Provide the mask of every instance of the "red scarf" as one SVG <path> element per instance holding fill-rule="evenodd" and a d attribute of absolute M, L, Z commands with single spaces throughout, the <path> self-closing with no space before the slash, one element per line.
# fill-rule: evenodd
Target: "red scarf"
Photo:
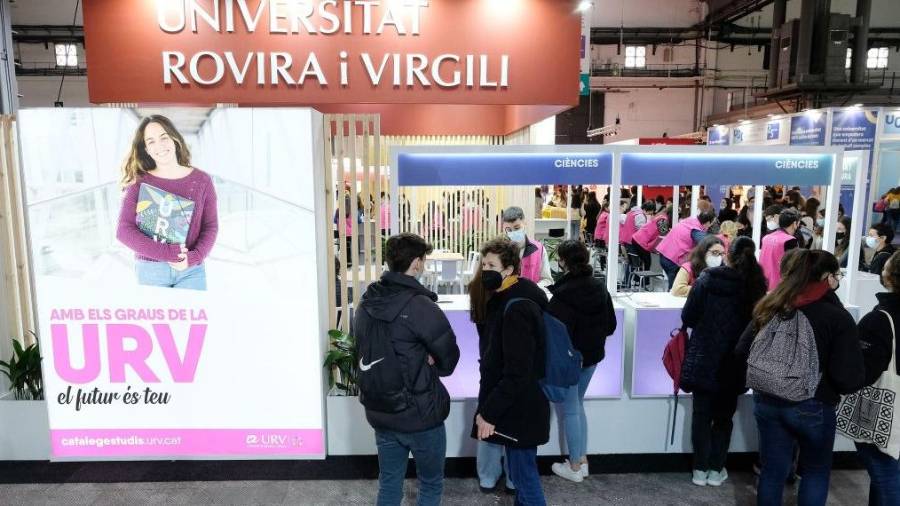
<path fill-rule="evenodd" d="M 801 293 L 795 297 L 793 305 L 796 308 L 802 307 L 821 299 L 830 289 L 827 279 L 808 284 Z"/>

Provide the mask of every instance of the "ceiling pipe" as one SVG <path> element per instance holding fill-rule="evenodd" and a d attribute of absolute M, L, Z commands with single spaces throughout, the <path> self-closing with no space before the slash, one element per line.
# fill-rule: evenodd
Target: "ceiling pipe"
<path fill-rule="evenodd" d="M 856 11 L 856 24 L 854 36 L 851 64 L 851 82 L 859 84 L 864 83 L 869 37 L 869 29 L 871 13 L 871 0 L 857 0 Z"/>
<path fill-rule="evenodd" d="M 785 22 L 786 18 L 786 8 L 787 0 L 776 0 L 774 4 L 772 29 L 769 56 L 769 64 L 767 85 L 769 89 L 777 88 L 777 78 L 780 56 L 780 39 L 778 35 L 778 31 Z"/>

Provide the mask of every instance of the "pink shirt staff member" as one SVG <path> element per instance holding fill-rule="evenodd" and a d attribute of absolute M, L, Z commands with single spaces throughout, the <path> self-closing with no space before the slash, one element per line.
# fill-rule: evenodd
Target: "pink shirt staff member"
<path fill-rule="evenodd" d="M 656 249 L 660 256 L 660 263 L 667 276 L 670 291 L 673 285 L 681 264 L 685 262 L 689 253 L 693 248 L 703 237 L 715 218 L 715 212 L 707 209 L 696 216 L 679 221 L 670 231 L 659 244 Z"/>
<path fill-rule="evenodd" d="M 503 230 L 511 241 L 518 245 L 521 262 L 521 277 L 528 279 L 542 286 L 548 286 L 553 284 L 548 254 L 542 243 L 527 237 L 524 221 L 524 211 L 519 207 L 511 206 L 502 212 Z"/>
<path fill-rule="evenodd" d="M 800 213 L 792 207 L 784 210 L 779 214 L 777 223 L 779 228 L 763 237 L 761 243 L 759 262 L 762 268 L 768 283 L 768 290 L 773 291 L 781 280 L 780 266 L 781 261 L 787 251 L 798 247 L 799 243 L 794 235 L 800 223 Z"/>
<path fill-rule="evenodd" d="M 215 243 L 218 230 L 216 193 L 210 175 L 190 165 L 190 152 L 184 139 L 168 118 L 160 115 L 153 115 L 143 119 L 135 132 L 130 153 L 123 169 L 124 194 L 117 229 L 117 239 L 135 252 L 138 283 L 151 286 L 202 290 L 206 290 L 205 260 Z M 142 182 L 180 198 L 193 201 L 185 244 L 169 244 L 152 239 L 139 228 L 137 222 L 137 206 Z"/>

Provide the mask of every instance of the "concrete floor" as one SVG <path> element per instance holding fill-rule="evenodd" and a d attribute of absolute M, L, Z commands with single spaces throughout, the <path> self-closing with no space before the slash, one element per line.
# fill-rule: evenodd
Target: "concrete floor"
<path fill-rule="evenodd" d="M 185 504 L 274 504 L 319 505 L 373 504 L 377 493 L 377 482 L 368 480 L 349 480 L 345 481 L 275 481 L 133 483 L 111 484 L 44 484 L 0 485 L 0 505 L 42 505 Z M 661 505 L 699 505 L 710 506 L 755 504 L 754 477 L 751 473 L 736 473 L 720 488 L 692 486 L 686 473 L 666 473 L 662 474 L 608 474 L 591 476 L 581 484 L 572 484 L 554 476 L 543 476 L 543 485 L 549 504 L 568 505 Z M 832 475 L 831 489 L 828 504 L 836 506 L 857 506 L 865 504 L 868 491 L 868 477 L 864 471 L 835 471 Z M 449 479 L 445 482 L 444 505 L 505 505 L 513 503 L 511 496 L 480 493 L 475 479 Z M 406 481 L 406 504 L 414 504 L 415 481 Z M 787 487 L 785 505 L 795 505 L 796 487 Z"/>

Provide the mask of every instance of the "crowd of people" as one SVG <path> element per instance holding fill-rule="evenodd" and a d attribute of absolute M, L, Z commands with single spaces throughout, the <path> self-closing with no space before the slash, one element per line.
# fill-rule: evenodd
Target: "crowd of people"
<path fill-rule="evenodd" d="M 900 377 L 893 322 L 900 316 L 900 254 L 892 250 L 893 230 L 878 223 L 869 230 L 866 243 L 874 252 L 866 268 L 879 274 L 887 292 L 878 294 L 879 305 L 856 324 L 835 293 L 842 279 L 840 257 L 814 247 L 823 224 L 818 203 L 789 191 L 781 202 L 766 202 L 760 257 L 747 229 L 752 229 L 752 202 L 740 209 L 724 204 L 717 214 L 708 198 L 701 198 L 698 214 L 672 224 L 671 207 L 664 202 L 623 200 L 621 247 L 647 264 L 652 253 L 657 252 L 673 293 L 686 298 L 681 321 L 690 332 L 681 369 L 681 388 L 693 394 L 691 437 L 694 458 L 691 482 L 699 486 L 718 486 L 728 479 L 726 463 L 738 397 L 752 388 L 759 439 L 758 505 L 780 505 L 785 484 L 796 473 L 800 478 L 798 504 L 826 504 L 833 447 L 838 427 L 836 410 L 840 401 L 861 403 L 874 383 Z M 553 363 L 551 322 L 563 323 L 570 346 L 581 355 L 580 372 L 559 400 L 568 458 L 551 466 L 554 474 L 577 484 L 588 476 L 589 422 L 584 411 L 584 396 L 596 368 L 604 358 L 605 341 L 617 327 L 612 299 L 591 264 L 590 242 L 609 240 L 609 200 L 584 192 L 582 206 L 588 209 L 585 238 L 565 240 L 555 249 L 559 276 L 551 276 L 547 248 L 527 235 L 523 210 L 512 206 L 502 212 L 503 235 L 480 245 L 481 263 L 469 285 L 470 318 L 479 333 L 480 384 L 470 434 L 477 442 L 476 467 L 480 488 L 487 493 L 502 488 L 516 495 L 516 504 L 546 505 L 536 461 L 537 448 L 549 441 L 551 401 L 544 382 Z M 388 272 L 363 295 L 352 326 L 358 345 L 360 398 L 376 436 L 380 469 L 378 504 L 400 504 L 408 454 L 414 457 L 419 483 L 418 504 L 440 504 L 450 398 L 439 378 L 453 373 L 460 355 L 456 337 L 434 294 L 418 282 L 432 247 L 421 236 L 405 233 L 388 238 L 385 251 Z M 888 425 L 886 435 L 881 427 L 856 432 L 857 453 L 871 476 L 870 504 L 900 504 L 900 445 Z M 859 405 L 854 422 L 862 426 L 895 417 L 893 412 L 872 416 L 872 405 Z M 843 222 L 836 246 L 842 245 L 851 227 Z M 572 197 L 556 195 L 555 200 L 569 202 Z"/>

